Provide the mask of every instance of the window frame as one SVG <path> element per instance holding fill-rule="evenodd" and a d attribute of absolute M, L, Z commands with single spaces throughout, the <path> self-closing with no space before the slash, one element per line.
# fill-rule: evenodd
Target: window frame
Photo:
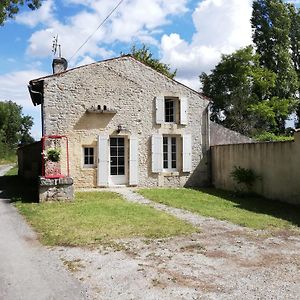
<path fill-rule="evenodd" d="M 163 147 L 163 153 L 162 151 L 163 159 L 163 171 L 166 172 L 176 172 L 179 170 L 178 165 L 179 165 L 178 156 L 178 150 L 179 144 L 178 137 L 171 135 L 163 135 L 163 141 L 162 139 Z M 173 142 L 175 141 L 175 153 L 172 148 L 174 146 Z M 167 145 L 167 151 L 165 151 L 165 146 Z M 173 162 L 175 162 L 175 167 L 173 167 Z M 167 144 L 164 143 L 167 139 Z M 167 168 L 165 164 L 165 163 L 167 162 Z M 167 160 L 165 156 L 167 154 Z M 174 157 L 175 155 L 175 159 L 174 161 Z"/>
<path fill-rule="evenodd" d="M 178 102 L 177 98 L 171 97 L 164 97 L 164 123 L 169 124 L 176 124 L 177 122 L 177 110 Z M 167 102 L 171 102 L 173 107 L 172 108 L 173 111 L 172 114 L 168 114 L 167 116 Z M 167 121 L 167 117 L 170 118 L 170 116 L 173 116 L 173 121 Z"/>
<path fill-rule="evenodd" d="M 94 168 L 96 165 L 96 150 L 94 146 L 84 146 L 83 145 L 82 150 L 83 156 L 82 154 L 83 160 L 83 167 L 86 168 Z M 93 160 L 93 164 L 88 163 L 88 164 L 85 163 L 86 159 L 87 156 L 88 160 L 92 158 Z M 90 152 L 86 154 L 86 150 L 89 150 L 87 149 L 91 150 L 91 149 L 93 150 L 93 154 L 90 154 Z"/>

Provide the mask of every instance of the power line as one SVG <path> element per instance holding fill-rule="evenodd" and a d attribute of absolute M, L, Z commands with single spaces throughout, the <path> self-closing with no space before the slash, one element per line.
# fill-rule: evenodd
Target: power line
<path fill-rule="evenodd" d="M 110 17 L 114 12 L 122 3 L 125 0 L 120 0 L 118 4 L 114 7 L 107 17 L 102 21 L 93 33 L 88 36 L 88 37 L 84 42 L 75 52 L 70 58 L 69 61 L 70 62 L 74 57 L 84 46 L 92 37 L 99 29 Z"/>

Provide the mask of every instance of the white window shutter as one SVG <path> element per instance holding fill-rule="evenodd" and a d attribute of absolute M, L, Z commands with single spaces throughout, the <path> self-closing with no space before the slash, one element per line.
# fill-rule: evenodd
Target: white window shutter
<path fill-rule="evenodd" d="M 109 137 L 107 136 L 98 136 L 98 156 L 97 185 L 100 186 L 108 186 L 109 168 Z"/>
<path fill-rule="evenodd" d="M 156 123 L 159 124 L 163 124 L 165 119 L 165 109 L 164 98 L 163 96 L 159 96 L 157 97 L 156 98 Z"/>
<path fill-rule="evenodd" d="M 161 134 L 153 134 L 152 137 L 152 171 L 153 173 L 157 173 L 162 172 L 163 168 L 163 138 Z"/>
<path fill-rule="evenodd" d="M 129 185 L 138 185 L 138 138 L 134 136 L 131 136 L 129 142 L 130 143 L 129 148 L 130 146 L 129 153 L 130 151 L 129 156 Z"/>
<path fill-rule="evenodd" d="M 183 172 L 191 172 L 192 170 L 192 139 L 190 134 L 186 134 L 182 136 L 183 146 Z"/>
<path fill-rule="evenodd" d="M 189 124 L 188 123 L 188 99 L 185 97 L 181 97 L 180 100 L 180 124 L 185 125 Z"/>

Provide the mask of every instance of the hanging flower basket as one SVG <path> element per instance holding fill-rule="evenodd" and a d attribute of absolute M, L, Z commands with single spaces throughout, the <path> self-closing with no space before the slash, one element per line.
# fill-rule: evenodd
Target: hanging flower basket
<path fill-rule="evenodd" d="M 56 148 L 50 148 L 45 151 L 43 151 L 44 159 L 48 161 L 54 162 L 58 162 L 60 161 L 61 151 L 60 149 Z"/>

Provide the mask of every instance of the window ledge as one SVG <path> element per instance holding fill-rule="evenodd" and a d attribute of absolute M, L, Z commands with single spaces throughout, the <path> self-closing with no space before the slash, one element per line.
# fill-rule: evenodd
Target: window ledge
<path fill-rule="evenodd" d="M 179 171 L 163 171 L 162 174 L 166 177 L 180 176 L 179 175 Z"/>
<path fill-rule="evenodd" d="M 94 169 L 97 167 L 94 165 L 86 165 L 82 166 L 82 169 L 86 170 L 87 169 Z"/>

